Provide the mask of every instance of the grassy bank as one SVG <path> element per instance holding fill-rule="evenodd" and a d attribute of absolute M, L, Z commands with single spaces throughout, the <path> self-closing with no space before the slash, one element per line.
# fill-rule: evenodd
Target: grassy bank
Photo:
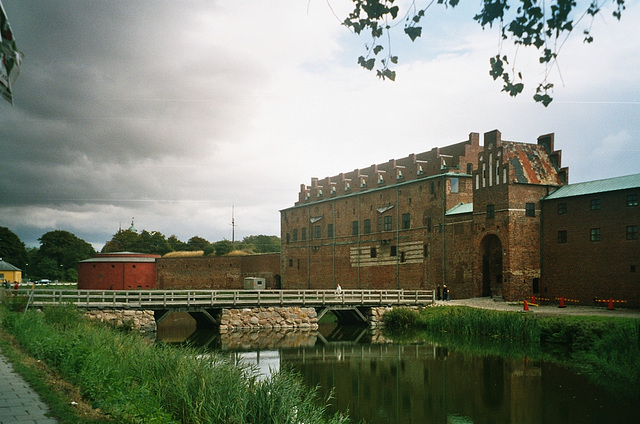
<path fill-rule="evenodd" d="M 489 310 L 458 306 L 429 307 L 419 312 L 406 309 L 395 309 L 386 315 L 385 323 L 391 331 L 420 330 L 445 340 L 447 335 L 465 336 L 463 340 L 469 340 L 468 345 L 478 345 L 478 340 L 496 340 L 495 346 L 503 345 L 507 354 L 517 354 L 561 363 L 589 376 L 595 381 L 614 390 L 624 388 L 624 392 L 636 397 L 640 390 L 640 319 L 591 316 L 546 316 Z M 461 344 L 460 337 L 451 337 L 445 344 Z"/>
<path fill-rule="evenodd" d="M 5 332 L 10 333 L 28 354 L 44 362 L 66 380 L 80 389 L 83 398 L 110 417 L 112 422 L 130 423 L 344 423 L 349 421 L 340 415 L 328 416 L 325 412 L 326 400 L 318 399 L 315 391 L 309 391 L 298 376 L 288 371 L 279 372 L 264 380 L 257 379 L 249 368 L 236 366 L 223 358 L 212 354 L 202 355 L 195 350 L 152 344 L 136 334 L 129 334 L 87 321 L 74 307 L 58 307 L 28 312 L 24 318 L 22 312 L 12 311 L 5 302 L 0 313 L 0 324 Z"/>

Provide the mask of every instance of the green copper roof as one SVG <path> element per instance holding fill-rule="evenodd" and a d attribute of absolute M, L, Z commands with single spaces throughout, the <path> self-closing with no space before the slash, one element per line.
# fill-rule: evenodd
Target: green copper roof
<path fill-rule="evenodd" d="M 543 198 L 545 200 L 563 198 L 614 191 L 637 188 L 640 188 L 640 174 L 639 174 L 625 176 L 605 179 L 580 183 L 566 185 L 561 187 Z"/>
<path fill-rule="evenodd" d="M 446 215 L 452 215 L 468 213 L 472 213 L 473 211 L 473 203 L 459 203 L 459 204 L 453 207 L 446 212 Z"/>
<path fill-rule="evenodd" d="M 1 259 L 0 257 L 0 270 L 3 271 L 21 271 L 20 269 Z"/>

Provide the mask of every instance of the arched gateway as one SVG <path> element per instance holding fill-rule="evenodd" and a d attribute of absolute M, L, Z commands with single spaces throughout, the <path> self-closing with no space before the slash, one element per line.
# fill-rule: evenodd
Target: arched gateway
<path fill-rule="evenodd" d="M 484 237 L 480 245 L 480 250 L 482 257 L 482 296 L 489 296 L 498 297 L 502 296 L 503 269 L 502 266 L 502 244 L 500 238 L 493 233 Z"/>

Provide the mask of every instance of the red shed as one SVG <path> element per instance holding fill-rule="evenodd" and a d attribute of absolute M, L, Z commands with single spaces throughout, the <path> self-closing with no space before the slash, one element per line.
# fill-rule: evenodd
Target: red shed
<path fill-rule="evenodd" d="M 156 285 L 156 260 L 161 255 L 146 254 L 127 252 L 117 252 L 113 253 L 97 254 L 92 258 L 78 262 L 78 289 L 119 290 L 144 289 L 154 289 Z"/>

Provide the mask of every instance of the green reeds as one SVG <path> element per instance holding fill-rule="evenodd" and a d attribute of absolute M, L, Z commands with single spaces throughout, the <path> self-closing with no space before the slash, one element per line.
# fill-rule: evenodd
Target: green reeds
<path fill-rule="evenodd" d="M 250 368 L 235 365 L 225 358 L 214 354 L 201 354 L 196 350 L 153 344 L 137 335 L 116 330 L 85 320 L 74 307 L 53 307 L 38 311 L 29 311 L 25 316 L 4 310 L 2 324 L 32 356 L 43 361 L 60 373 L 67 380 L 80 388 L 84 397 L 109 414 L 115 422 L 130 423 L 319 423 L 347 423 L 349 419 L 340 415 L 328 416 L 325 412 L 326 403 L 318 399 L 316 391 L 307 389 L 298 376 L 288 371 L 279 372 L 264 380 L 258 380 Z"/>
<path fill-rule="evenodd" d="M 446 334 L 462 336 L 470 343 L 480 337 L 486 340 L 499 339 L 503 342 L 517 343 L 519 347 L 499 354 L 521 354 L 525 356 L 561 363 L 589 376 L 600 384 L 619 391 L 621 387 L 634 396 L 640 395 L 640 319 L 593 316 L 573 316 L 551 317 L 457 306 L 439 306 L 424 309 L 419 313 L 405 309 L 395 309 L 385 315 L 385 323 L 391 331 L 406 329 L 421 330 L 434 335 L 437 340 L 439 335 Z"/>

